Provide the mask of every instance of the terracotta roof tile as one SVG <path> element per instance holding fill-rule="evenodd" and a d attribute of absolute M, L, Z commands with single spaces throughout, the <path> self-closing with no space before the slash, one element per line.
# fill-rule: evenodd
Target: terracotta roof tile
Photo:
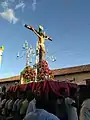
<path fill-rule="evenodd" d="M 77 73 L 86 72 L 90 72 L 90 64 L 88 65 L 77 66 L 73 67 L 60 69 L 52 70 L 55 76 L 58 75 L 65 75 Z"/>
<path fill-rule="evenodd" d="M 7 81 L 11 82 L 9 81 L 15 81 L 20 80 L 20 76 L 12 76 L 14 77 L 0 79 L 0 83 L 3 82 L 9 82 Z"/>

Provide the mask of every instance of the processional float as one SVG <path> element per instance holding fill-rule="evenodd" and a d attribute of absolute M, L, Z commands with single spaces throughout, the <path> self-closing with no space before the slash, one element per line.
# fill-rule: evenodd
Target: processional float
<path fill-rule="evenodd" d="M 27 64 L 26 65 L 25 69 L 21 72 L 21 75 L 23 79 L 24 82 L 25 80 L 25 84 L 27 80 L 29 82 L 32 81 L 37 81 L 49 79 L 53 79 L 54 77 L 53 73 L 52 72 L 49 68 L 48 63 L 46 60 L 46 55 L 47 53 L 45 47 L 45 40 L 49 40 L 52 41 L 52 38 L 46 35 L 44 31 L 43 33 L 43 27 L 41 26 L 40 25 L 38 30 L 37 30 L 33 27 L 25 24 L 24 27 L 28 28 L 30 30 L 35 33 L 35 35 L 38 37 L 38 41 L 36 43 L 36 55 L 35 53 L 36 57 L 36 63 L 32 66 L 34 67 L 32 67 Z M 56 59 L 54 56 L 51 56 L 51 57 L 47 55 L 47 56 L 50 60 L 51 58 L 53 62 L 57 60 Z M 27 59 L 29 58 L 27 57 L 26 61 L 28 61 Z"/>

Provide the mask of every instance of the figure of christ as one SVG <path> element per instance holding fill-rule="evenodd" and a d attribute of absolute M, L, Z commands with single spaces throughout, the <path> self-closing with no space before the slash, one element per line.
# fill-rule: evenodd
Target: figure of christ
<path fill-rule="evenodd" d="M 39 27 L 39 31 L 38 31 L 31 26 L 25 25 L 25 27 L 29 29 L 30 30 L 31 30 L 37 35 L 38 39 L 38 43 L 39 55 L 39 61 L 42 61 L 43 58 L 44 60 L 46 52 L 45 49 L 45 40 L 49 40 L 52 41 L 52 40 L 49 36 L 45 35 L 45 31 L 44 34 L 40 28 Z"/>

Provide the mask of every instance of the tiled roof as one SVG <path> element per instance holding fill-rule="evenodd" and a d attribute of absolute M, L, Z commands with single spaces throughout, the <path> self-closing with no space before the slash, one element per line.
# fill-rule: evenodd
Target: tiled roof
<path fill-rule="evenodd" d="M 68 68 L 58 69 L 52 70 L 55 76 L 64 75 L 72 74 L 86 72 L 90 72 L 90 64 L 86 65 L 85 65 L 73 67 Z M 14 77 L 0 79 L 0 83 L 3 82 L 9 82 L 7 81 L 11 82 L 9 81 L 15 81 L 20 80 L 20 76 L 12 76 Z"/>
<path fill-rule="evenodd" d="M 0 83 L 3 82 L 8 82 L 20 80 L 20 76 L 12 76 L 14 77 L 0 79 Z"/>
<path fill-rule="evenodd" d="M 77 66 L 73 67 L 60 69 L 52 70 L 55 76 L 58 75 L 65 75 L 79 73 L 86 72 L 90 72 L 90 64 L 88 65 Z"/>

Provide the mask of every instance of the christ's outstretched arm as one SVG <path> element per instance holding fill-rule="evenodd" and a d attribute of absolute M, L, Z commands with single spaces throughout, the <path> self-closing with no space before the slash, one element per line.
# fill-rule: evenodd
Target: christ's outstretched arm
<path fill-rule="evenodd" d="M 45 39 L 48 40 L 52 41 L 52 38 L 48 36 L 45 36 Z"/>
<path fill-rule="evenodd" d="M 39 38 L 40 36 L 37 31 L 36 29 L 35 29 L 31 26 L 25 24 L 24 26 L 30 30 L 32 30 Z"/>

